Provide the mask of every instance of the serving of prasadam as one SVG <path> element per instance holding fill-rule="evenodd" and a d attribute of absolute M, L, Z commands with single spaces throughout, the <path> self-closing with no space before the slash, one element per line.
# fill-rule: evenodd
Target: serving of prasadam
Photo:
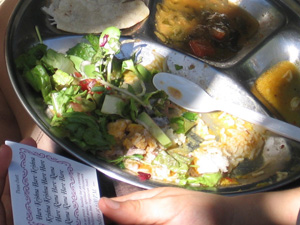
<path fill-rule="evenodd" d="M 151 80 L 160 72 L 167 72 L 187 78 L 203 88 L 210 95 L 218 100 L 231 102 L 290 123 L 283 110 L 276 108 L 276 114 L 269 110 L 269 105 L 253 94 L 254 86 L 270 104 L 275 104 L 269 96 L 280 93 L 279 88 L 284 85 L 284 94 L 276 98 L 283 102 L 289 87 L 293 87 L 293 96 L 300 96 L 294 82 L 288 87 L 278 79 L 273 82 L 271 69 L 275 62 L 292 61 L 291 74 L 298 66 L 298 55 L 294 51 L 300 43 L 295 34 L 291 35 L 283 25 L 287 22 L 293 24 L 293 20 L 289 20 L 292 10 L 287 4 L 280 4 L 265 0 L 261 1 L 245 2 L 220 0 L 212 1 L 188 0 L 139 1 L 101 0 L 62 0 L 42 1 L 37 6 L 28 0 L 24 0 L 15 10 L 7 36 L 7 54 L 9 75 L 16 91 L 24 106 L 42 130 L 67 151 L 110 177 L 144 188 L 163 186 L 174 186 L 229 195 L 273 189 L 288 183 L 300 176 L 300 143 L 290 140 L 222 111 L 203 113 L 189 111 L 172 102 L 164 91 L 156 89 Z M 143 22 L 132 36 L 122 34 L 132 27 Z M 33 11 L 41 19 L 39 24 L 30 19 Z M 277 45 L 278 54 L 264 54 Z M 180 99 L 178 90 L 172 91 Z M 288 72 L 284 72 L 283 77 L 289 76 Z M 271 86 L 276 83 L 276 92 Z M 294 108 L 289 111 L 297 114 Z M 266 70 L 269 75 L 262 75 Z"/>

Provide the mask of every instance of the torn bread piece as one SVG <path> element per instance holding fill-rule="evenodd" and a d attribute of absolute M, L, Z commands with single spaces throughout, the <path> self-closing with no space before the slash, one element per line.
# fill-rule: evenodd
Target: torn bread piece
<path fill-rule="evenodd" d="M 149 16 L 150 11 L 143 1 L 139 0 L 128 1 L 124 0 L 53 0 L 49 6 L 50 7 L 43 7 L 42 10 L 52 17 L 58 29 L 69 32 L 81 34 L 86 33 L 100 33 L 107 27 L 114 26 L 120 29 L 129 28 L 142 21 Z"/>

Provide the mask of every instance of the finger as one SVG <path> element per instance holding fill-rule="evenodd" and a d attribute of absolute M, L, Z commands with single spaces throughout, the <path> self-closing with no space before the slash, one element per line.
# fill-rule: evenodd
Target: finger
<path fill-rule="evenodd" d="M 0 148 L 0 179 L 5 179 L 7 172 L 7 170 L 10 164 L 12 157 L 12 151 L 10 147 L 6 145 L 2 145 Z M 21 143 L 32 146 L 36 147 L 36 142 L 31 138 L 26 138 L 22 140 Z"/>
<path fill-rule="evenodd" d="M 12 158 L 12 151 L 10 147 L 6 145 L 2 145 L 0 148 L 0 178 L 3 183 L 5 183 L 5 179 L 7 172 L 9 166 Z M 35 147 L 37 146 L 35 141 L 31 138 L 26 138 L 21 141 L 22 145 L 23 144 L 29 145 Z M 3 190 L 1 187 L 0 188 L 0 190 Z M 0 193 L 2 193 L 1 191 Z"/>
<path fill-rule="evenodd" d="M 5 210 L 3 205 L 1 201 L 0 203 L 0 224 L 2 225 L 6 225 L 6 219 Z"/>
<path fill-rule="evenodd" d="M 151 198 L 160 194 L 163 190 L 159 188 L 154 188 L 154 189 L 139 191 L 135 192 L 122 196 L 120 196 L 112 198 L 113 200 L 120 201 L 134 200 L 141 199 Z"/>
<path fill-rule="evenodd" d="M 4 145 L 0 146 L 0 197 L 2 197 L 3 191 L 4 190 L 7 173 L 8 168 L 11 161 L 12 156 L 12 152 L 10 148 L 8 146 Z M 6 224 L 6 219 L 4 206 L 3 205 L 1 201 L 0 204 L 0 224 Z"/>
<path fill-rule="evenodd" d="M 12 158 L 12 152 L 10 148 L 11 147 L 5 146 L 7 145 L 2 145 L 0 148 L 0 183 L 1 181 L 0 185 L 1 187 L 3 183 L 4 186 L 6 175 L 7 175 L 7 171 Z M 0 186 L 0 189 L 1 191 L 3 190 Z M 1 194 L 2 192 L 0 192 Z"/>
<path fill-rule="evenodd" d="M 29 137 L 31 138 L 26 138 L 21 141 L 22 144 L 25 144 L 33 147 L 37 147 L 37 143 L 36 142 L 33 138 Z"/>
<path fill-rule="evenodd" d="M 113 200 L 108 198 L 102 197 L 99 202 L 99 207 L 103 214 L 110 219 L 120 224 L 163 224 L 172 218 L 177 214 L 176 210 L 171 210 L 170 207 L 173 207 L 175 203 L 173 202 L 175 198 L 164 197 L 158 198 L 153 198 L 138 200 L 130 200 L 121 202 Z"/>
<path fill-rule="evenodd" d="M 167 196 L 180 195 L 184 193 L 185 194 L 190 191 L 180 188 L 167 187 L 163 187 L 161 188 L 155 188 L 147 190 L 135 192 L 127 195 L 115 197 L 111 199 L 118 201 L 137 200 L 145 199 L 150 198 L 154 198 L 152 197 L 158 196 L 162 197 L 163 196 Z"/>
<path fill-rule="evenodd" d="M 2 197 L 2 202 L 5 209 L 6 221 L 7 225 L 13 225 L 13 219 L 12 210 L 11 197 L 10 192 L 9 181 L 8 176 L 6 176 L 6 180 L 4 189 Z M 1 222 L 0 224 L 2 225 Z"/>
<path fill-rule="evenodd" d="M 6 145 L 2 145 L 1 147 L 0 145 L 0 195 L 2 202 L 3 200 L 4 206 L 1 201 L 0 204 L 0 224 L 3 225 L 7 223 L 5 222 L 9 222 L 9 224 L 12 224 L 11 203 L 10 199 L 8 182 L 7 175 L 8 168 L 11 162 L 12 156 L 12 151 L 10 147 Z M 36 147 L 36 142 L 31 138 L 27 138 L 23 140 L 22 139 L 21 143 L 32 146 Z M 6 210 L 5 211 L 4 204 L 6 208 Z M 5 188 L 5 192 L 4 194 L 4 190 Z"/>

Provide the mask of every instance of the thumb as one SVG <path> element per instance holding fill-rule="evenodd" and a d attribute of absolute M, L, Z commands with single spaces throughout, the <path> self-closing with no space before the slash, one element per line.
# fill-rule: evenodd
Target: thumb
<path fill-rule="evenodd" d="M 160 217 L 161 212 L 156 212 L 158 207 L 153 208 L 153 205 L 157 205 L 152 201 L 156 201 L 154 199 L 130 200 L 122 201 L 122 202 L 114 200 L 104 197 L 102 197 L 99 202 L 99 207 L 103 214 L 108 218 L 120 224 L 156 224 L 159 220 L 164 219 Z"/>
<path fill-rule="evenodd" d="M 11 161 L 12 156 L 12 152 L 10 148 L 11 147 L 9 147 L 5 145 L 1 145 L 0 148 L 0 178 L 3 183 L 6 177 L 7 171 Z"/>

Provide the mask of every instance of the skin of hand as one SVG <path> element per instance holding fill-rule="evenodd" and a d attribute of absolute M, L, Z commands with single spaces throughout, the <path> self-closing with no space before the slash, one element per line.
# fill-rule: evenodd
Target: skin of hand
<path fill-rule="evenodd" d="M 220 213 L 226 211 L 225 205 L 226 199 L 225 197 L 206 193 L 187 190 L 180 188 L 175 188 L 167 187 L 165 188 L 159 188 L 138 192 L 123 196 L 110 199 L 102 197 L 99 202 L 100 209 L 106 217 L 120 224 L 199 224 L 207 224 L 211 225 L 216 224 L 224 224 L 224 219 Z"/>
<path fill-rule="evenodd" d="M 133 193 L 129 195 L 114 198 L 110 199 L 102 197 L 99 202 L 99 208 L 107 218 L 120 224 L 166 224 L 171 225 L 180 224 L 203 224 L 212 225 L 216 224 L 229 225 L 241 224 L 246 225 L 260 224 L 265 225 L 280 224 L 285 225 L 292 224 L 296 224 L 298 214 L 300 205 L 300 188 L 283 191 L 270 192 L 235 196 L 224 196 L 200 192 L 192 191 L 180 188 L 173 188 L 167 187 L 165 188 L 159 188 Z"/>
<path fill-rule="evenodd" d="M 0 146 L 0 194 L 1 198 L 0 205 L 0 224 L 3 225 L 13 225 L 12 213 L 11 204 L 11 200 L 10 195 L 8 178 L 7 174 L 9 165 L 11 161 L 12 155 L 12 153 L 11 148 L 5 145 Z M 31 138 L 27 138 L 23 140 L 22 139 L 21 143 L 32 146 L 36 147 L 36 142 Z"/>

